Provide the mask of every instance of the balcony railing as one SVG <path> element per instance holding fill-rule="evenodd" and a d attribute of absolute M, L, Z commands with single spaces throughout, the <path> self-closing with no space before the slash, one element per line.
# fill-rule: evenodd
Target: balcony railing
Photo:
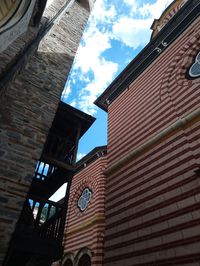
<path fill-rule="evenodd" d="M 47 180 L 46 179 L 46 178 L 52 175 L 57 168 L 54 166 L 53 166 L 41 161 L 38 161 L 36 167 L 35 171 L 34 178 L 36 178 L 41 181 Z"/>
<path fill-rule="evenodd" d="M 74 157 L 75 144 L 74 141 L 71 141 L 65 137 L 62 137 L 55 134 L 51 132 L 48 137 L 48 139 L 45 146 L 44 153 L 45 154 L 63 162 L 65 162 L 68 164 L 72 164 Z"/>
<path fill-rule="evenodd" d="M 26 200 L 18 225 L 18 234 L 20 230 L 25 234 L 37 236 L 42 238 L 55 239 L 62 241 L 62 232 L 63 228 L 61 228 L 62 223 L 60 222 L 63 218 L 64 205 L 58 202 L 54 202 L 49 200 L 37 199 L 33 199 Z"/>

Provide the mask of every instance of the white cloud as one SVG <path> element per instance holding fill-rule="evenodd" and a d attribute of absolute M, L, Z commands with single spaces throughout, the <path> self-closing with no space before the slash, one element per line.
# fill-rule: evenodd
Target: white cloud
<path fill-rule="evenodd" d="M 150 19 L 134 19 L 127 17 L 123 17 L 118 20 L 118 22 L 113 25 L 113 38 L 116 39 L 126 45 L 133 48 L 133 49 L 137 49 L 138 47 L 143 46 L 149 41 L 151 33 L 149 30 L 149 25 L 151 25 L 152 20 Z"/>
<path fill-rule="evenodd" d="M 157 0 L 154 4 L 147 3 L 139 6 L 139 1 L 124 0 L 124 2 L 130 6 L 132 11 L 129 15 L 121 17 L 113 24 L 112 30 L 113 38 L 120 41 L 124 44 L 134 49 L 143 46 L 148 43 L 150 38 L 151 34 L 150 28 L 155 18 L 159 18 L 162 13 L 165 9 L 173 0 Z M 137 16 L 135 15 L 137 12 Z"/>
<path fill-rule="evenodd" d="M 111 47 L 108 33 L 103 33 L 95 27 L 91 26 L 88 30 L 84 35 L 83 44 L 80 45 L 74 67 L 74 69 L 80 68 L 83 74 L 91 70 L 93 71 L 96 66 L 99 65 L 100 57 L 100 56 L 103 52 Z"/>
<path fill-rule="evenodd" d="M 139 1 L 135 0 L 123 0 L 123 2 L 129 6 L 130 9 L 131 7 L 131 12 L 134 13 L 136 13 L 139 3 Z"/>
<path fill-rule="evenodd" d="M 118 69 L 118 65 L 116 63 L 106 60 L 104 59 L 106 58 L 101 57 L 101 51 L 103 52 L 105 50 L 101 50 L 104 45 L 105 47 L 105 43 L 101 46 L 95 45 L 95 39 L 95 35 L 91 38 L 91 42 L 93 42 L 94 40 L 94 47 L 96 47 L 96 51 L 95 49 L 90 53 L 94 56 L 89 57 L 85 63 L 81 64 L 82 60 L 78 62 L 77 63 L 77 67 L 75 64 L 75 68 L 80 68 L 84 76 L 88 71 L 92 71 L 93 75 L 93 80 L 90 80 L 86 85 L 81 91 L 79 95 L 80 97 L 79 101 L 79 105 L 80 109 L 87 113 L 89 113 L 93 116 L 96 112 L 96 107 L 93 103 L 100 93 L 104 92 L 103 91 L 108 85 L 111 81 L 114 75 Z M 85 49 L 87 50 L 88 48 L 86 45 Z M 85 56 L 83 51 L 83 57 Z M 81 55 L 80 58 L 82 57 Z"/>
<path fill-rule="evenodd" d="M 113 7 L 106 9 L 105 2 L 102 0 L 98 1 L 93 14 L 90 20 L 90 24 L 86 31 L 82 42 L 79 48 L 78 52 L 74 66 L 74 71 L 80 72 L 78 76 L 79 80 L 83 80 L 87 81 L 85 87 L 79 92 L 78 107 L 83 111 L 92 115 L 96 114 L 96 107 L 93 103 L 98 96 L 106 87 L 112 80 L 113 76 L 117 72 L 118 68 L 118 64 L 114 62 L 105 59 L 102 55 L 107 49 L 111 48 L 111 37 L 109 32 L 105 32 L 103 28 L 99 29 L 98 25 L 104 21 L 104 25 L 106 23 L 110 23 L 110 19 L 115 16 L 115 8 Z M 91 73 L 94 78 L 88 78 Z"/>
<path fill-rule="evenodd" d="M 64 100 L 68 98 L 68 97 L 71 92 L 71 81 L 69 80 L 66 85 L 66 86 L 63 91 L 61 99 L 64 101 Z"/>
<path fill-rule="evenodd" d="M 91 16 L 91 21 L 94 23 L 99 23 L 101 22 L 106 23 L 104 22 L 109 23 L 115 17 L 117 13 L 116 9 L 114 5 L 108 6 L 108 2 L 105 0 L 96 0 Z"/>
<path fill-rule="evenodd" d="M 119 9 L 118 0 L 112 2 L 108 0 L 97 0 L 96 2 L 82 41 L 77 54 L 73 68 L 73 73 L 71 77 L 71 84 L 68 84 L 65 94 L 65 99 L 68 97 L 71 91 L 70 86 L 75 85 L 76 90 L 78 89 L 78 95 L 76 100 L 72 100 L 71 104 L 76 107 L 92 115 L 96 113 L 97 108 L 93 104 L 94 101 L 112 81 L 118 71 L 119 65 L 111 60 L 104 57 L 104 52 L 111 48 L 111 44 L 112 40 L 117 40 L 123 45 L 130 47 L 134 50 L 147 44 L 150 39 L 151 32 L 150 28 L 153 22 L 154 18 L 158 18 L 166 7 L 168 5 L 173 1 L 171 0 L 158 0 L 152 4 L 147 2 L 144 4 L 139 0 L 123 0 L 123 4 L 128 8 L 126 13 Z M 129 61 L 130 59 L 124 58 L 124 61 Z M 78 88 L 78 82 L 82 84 Z M 116 3 L 115 7 L 112 3 Z"/>
<path fill-rule="evenodd" d="M 172 1 L 173 0 L 157 0 L 155 3 L 151 4 L 148 3 L 143 5 L 143 6 L 139 8 L 139 11 L 141 15 L 151 17 L 153 19 L 157 18 L 158 19 L 162 13 L 166 8 Z"/>
<path fill-rule="evenodd" d="M 130 6 L 134 6 L 137 5 L 136 0 L 124 0 L 124 3 L 130 5 Z"/>
<path fill-rule="evenodd" d="M 77 102 L 78 101 L 74 100 L 68 104 L 72 105 L 70 106 L 76 107 L 77 103 Z"/>
<path fill-rule="evenodd" d="M 78 153 L 77 157 L 77 161 L 78 161 L 83 158 L 86 154 L 80 153 Z"/>

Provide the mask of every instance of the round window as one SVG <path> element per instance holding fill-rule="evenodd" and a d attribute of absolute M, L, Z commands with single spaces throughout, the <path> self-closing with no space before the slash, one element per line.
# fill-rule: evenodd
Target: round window
<path fill-rule="evenodd" d="M 78 207 L 82 212 L 87 208 L 92 196 L 92 192 L 89 188 L 85 188 L 82 193 L 78 200 Z"/>
<path fill-rule="evenodd" d="M 189 74 L 191 78 L 196 78 L 200 77 L 200 52 L 199 52 L 196 57 L 195 60 L 195 61 L 191 66 L 189 70 Z"/>

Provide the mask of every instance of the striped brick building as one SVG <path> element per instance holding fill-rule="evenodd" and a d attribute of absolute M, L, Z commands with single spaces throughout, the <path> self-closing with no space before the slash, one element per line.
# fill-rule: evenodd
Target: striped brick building
<path fill-rule="evenodd" d="M 200 121 L 200 1 L 194 0 L 174 1 L 170 7 L 165 11 L 159 20 L 154 22 L 152 38 L 150 42 L 113 82 L 97 100 L 96 103 L 99 107 L 108 112 L 108 148 L 106 176 L 106 190 L 105 213 L 106 218 L 105 239 L 105 265 L 143 266 L 150 265 L 181 265 L 200 266 L 200 260 Z"/>
<path fill-rule="evenodd" d="M 78 266 L 103 265 L 103 244 L 105 225 L 105 217 L 104 213 L 105 209 L 104 202 L 105 204 L 105 177 L 103 173 L 105 169 L 107 161 L 106 156 L 106 146 L 98 147 L 93 150 L 78 163 L 76 173 L 73 179 L 71 187 L 69 203 L 64 242 L 64 256 L 62 261 L 62 265 L 69 266 L 76 265 Z"/>

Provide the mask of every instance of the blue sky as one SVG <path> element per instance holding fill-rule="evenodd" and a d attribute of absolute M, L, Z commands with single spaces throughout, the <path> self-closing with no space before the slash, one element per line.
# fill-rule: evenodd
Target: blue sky
<path fill-rule="evenodd" d="M 87 25 L 81 42 L 69 77 L 61 99 L 65 102 L 87 113 L 96 117 L 96 121 L 81 139 L 79 144 L 78 159 L 82 157 L 95 147 L 107 144 L 107 113 L 96 107 L 93 103 L 98 96 L 102 93 L 113 80 L 150 40 L 151 32 L 150 28 L 155 18 L 159 18 L 164 9 L 173 1 L 171 0 L 96 0 L 95 4 Z M 56 201 L 64 196 L 66 189 L 66 183 L 50 199 Z M 48 0 L 49 5 L 53 0 Z"/>
<path fill-rule="evenodd" d="M 79 142 L 78 159 L 89 152 L 93 147 L 107 144 L 107 114 L 98 108 L 93 104 L 94 100 L 101 94 L 112 81 L 150 40 L 151 32 L 150 28 L 153 22 L 154 18 L 159 18 L 164 9 L 173 1 L 171 0 L 96 0 L 95 4 L 87 25 L 72 69 L 62 96 L 62 100 L 71 105 L 79 109 L 96 117 L 97 120 Z"/>

